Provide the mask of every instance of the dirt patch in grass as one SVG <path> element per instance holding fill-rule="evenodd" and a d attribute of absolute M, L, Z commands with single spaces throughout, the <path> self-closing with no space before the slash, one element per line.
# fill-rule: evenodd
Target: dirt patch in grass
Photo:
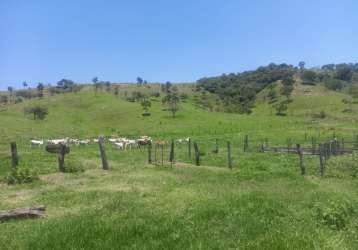
<path fill-rule="evenodd" d="M 20 190 L 22 191 L 13 192 L 1 195 L 2 205 L 4 205 L 4 207 L 11 208 L 13 208 L 23 206 L 29 203 L 32 199 L 34 195 L 34 192 L 31 190 Z"/>

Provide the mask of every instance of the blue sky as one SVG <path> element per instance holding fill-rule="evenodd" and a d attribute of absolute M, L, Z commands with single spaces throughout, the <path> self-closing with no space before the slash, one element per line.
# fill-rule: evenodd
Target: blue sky
<path fill-rule="evenodd" d="M 114 82 L 135 81 L 136 77 L 140 76 L 149 81 L 170 81 L 177 82 L 194 81 L 201 77 L 252 69 L 271 62 L 296 64 L 303 59 L 310 67 L 327 63 L 350 62 L 358 62 L 358 1 L 354 0 L 291 0 L 149 0 L 96 0 L 23 0 L 0 0 L 0 88 L 11 86 L 19 87 L 24 80 L 35 86 L 37 82 L 54 83 L 63 78 L 68 78 L 78 82 L 89 82 L 94 76 Z"/>

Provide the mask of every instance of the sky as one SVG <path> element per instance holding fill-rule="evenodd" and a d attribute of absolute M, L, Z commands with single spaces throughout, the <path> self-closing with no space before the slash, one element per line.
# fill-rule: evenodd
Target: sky
<path fill-rule="evenodd" d="M 0 0 L 0 90 L 9 86 L 20 87 L 24 81 L 34 86 L 39 82 L 53 84 L 64 78 L 80 83 L 89 82 L 96 76 L 101 80 L 116 82 L 134 82 L 139 75 L 149 82 L 190 82 L 205 76 L 212 76 L 253 69 L 271 63 L 287 63 L 295 65 L 300 61 L 304 61 L 311 67 L 329 63 L 358 62 L 358 1 L 354 0 L 180 0 L 41 0 Z"/>

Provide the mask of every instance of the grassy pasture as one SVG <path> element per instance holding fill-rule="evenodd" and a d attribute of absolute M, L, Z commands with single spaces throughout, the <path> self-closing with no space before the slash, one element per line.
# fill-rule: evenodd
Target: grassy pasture
<path fill-rule="evenodd" d="M 39 204 L 47 206 L 46 219 L 13 221 L 0 224 L 0 249 L 271 249 L 358 249 L 358 206 L 357 155 L 330 158 L 325 178 L 319 178 L 317 156 L 304 156 L 308 175 L 300 177 L 297 155 L 258 153 L 256 149 L 263 139 L 268 138 L 271 145 L 286 145 L 288 137 L 294 142 L 309 145 L 311 136 L 323 141 L 335 135 L 352 141 L 358 130 L 356 105 L 350 113 L 343 112 L 349 106 L 341 101 L 348 96 L 325 91 L 319 87 L 297 87 L 286 117 L 275 117 L 272 107 L 265 103 L 258 102 L 252 115 L 243 115 L 209 112 L 195 107 L 190 97 L 182 106 L 177 118 L 172 118 L 169 113 L 162 111 L 161 98 L 153 98 L 150 117 L 141 117 L 142 110 L 138 103 L 131 103 L 102 92 L 96 96 L 88 88 L 77 94 L 68 94 L 29 101 L 49 105 L 49 117 L 44 121 L 34 121 L 24 115 L 23 109 L 29 102 L 2 108 L 0 115 L 0 179 L 7 175 L 10 167 L 9 142 L 13 140 L 17 141 L 20 155 L 20 168 L 38 169 L 41 179 L 33 183 L 10 186 L 0 182 L 0 210 Z M 155 166 L 147 164 L 147 151 L 143 149 L 121 152 L 107 144 L 110 171 L 101 171 L 98 145 L 71 148 L 71 152 L 66 158 L 67 164 L 83 167 L 85 172 L 58 174 L 56 156 L 46 153 L 43 148 L 30 148 L 29 139 L 68 137 L 93 138 L 100 134 L 110 136 L 122 135 L 135 138 L 140 135 L 150 135 L 157 139 L 170 139 L 190 137 L 199 143 L 202 154 L 202 167 L 193 166 L 194 161 L 188 157 L 186 145 L 175 146 L 177 164 L 172 168 L 167 164 Z M 228 140 L 232 142 L 233 170 L 227 169 L 226 144 Z M 249 135 L 250 143 L 250 152 L 243 153 L 243 137 Z M 315 119 L 310 115 L 323 110 L 328 114 L 325 119 Z M 215 138 L 219 138 L 220 148 L 219 154 L 213 154 Z M 125 86 L 127 92 L 134 91 L 131 87 Z"/>

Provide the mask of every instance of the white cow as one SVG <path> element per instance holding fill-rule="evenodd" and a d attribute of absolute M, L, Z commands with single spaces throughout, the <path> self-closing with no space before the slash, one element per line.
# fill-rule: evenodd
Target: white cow
<path fill-rule="evenodd" d="M 40 146 L 44 144 L 44 141 L 42 140 L 31 140 L 31 146 Z"/>
<path fill-rule="evenodd" d="M 126 139 L 123 141 L 125 145 L 126 150 L 128 146 L 130 150 L 131 148 L 132 150 L 132 146 L 134 146 L 138 143 L 137 142 L 136 140 L 132 140 Z"/>
<path fill-rule="evenodd" d="M 51 140 L 47 140 L 47 143 L 50 144 L 58 145 L 59 144 L 68 144 L 68 139 L 55 139 Z"/>
<path fill-rule="evenodd" d="M 79 145 L 89 145 L 90 144 L 90 140 L 88 139 L 84 139 L 86 140 L 79 140 Z"/>
<path fill-rule="evenodd" d="M 121 142 L 115 142 L 114 144 L 118 149 L 123 150 L 125 149 L 125 143 Z"/>

